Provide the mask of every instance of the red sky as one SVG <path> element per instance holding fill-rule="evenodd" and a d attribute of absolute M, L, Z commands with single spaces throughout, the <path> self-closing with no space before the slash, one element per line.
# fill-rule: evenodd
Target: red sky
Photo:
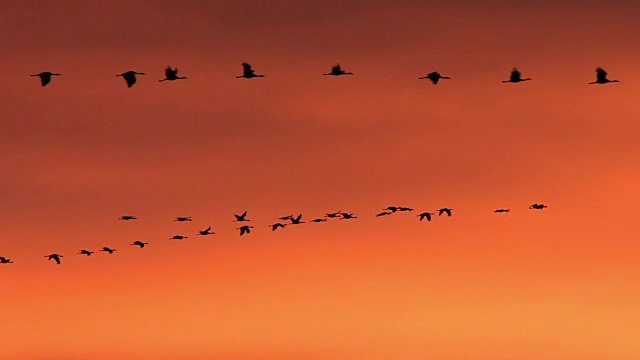
<path fill-rule="evenodd" d="M 221 6 L 199 1 L 105 2 L 98 6 L 79 1 L 7 1 L 0 17 L 1 69 L 0 176 L 0 254 L 16 262 L 0 267 L 0 358 L 12 360 L 149 359 L 479 359 L 637 359 L 640 351 L 637 339 L 640 300 L 636 209 L 640 199 L 638 76 L 638 6 L 630 2 L 572 1 L 474 2 L 238 1 Z M 358 220 L 308 224 L 272 232 L 266 227 L 279 216 L 301 212 L 306 220 L 337 210 L 356 213 Z M 420 224 L 413 213 L 375 219 L 376 212 L 389 205 L 409 206 L 421 211 L 452 207 L 455 216 Z M 247 210 L 256 230 L 240 239 L 232 215 Z M 132 89 L 114 76 L 129 69 L 146 72 Z M 189 80 L 159 83 L 166 65 L 176 66 Z M 28 75 L 42 71 L 61 72 L 45 89 Z M 436 86 L 416 79 L 432 70 L 453 78 Z M 601 65 L 618 84 L 588 85 Z M 514 65 L 534 81 L 503 85 Z M 239 79 L 242 61 L 251 63 L 263 79 Z M 355 77 L 321 77 L 337 61 Z M 97 250 L 103 246 L 115 247 L 117 253 L 80 257 L 78 249 Z M 205 238 L 195 237 L 196 231 L 211 225 L 218 234 Z M 59 267 L 43 257 L 53 251 L 65 255 Z M 151 244 L 141 251 L 128 245 L 139 238 Z M 135 223 L 115 220 L 124 213 L 140 217 Z M 173 217 L 191 215 L 194 223 L 174 223 Z M 532 202 L 550 205 L 543 211 L 527 210 Z M 191 237 L 182 243 L 167 240 L 178 233 Z M 509 214 L 495 215 L 495 208 L 512 208 Z"/>

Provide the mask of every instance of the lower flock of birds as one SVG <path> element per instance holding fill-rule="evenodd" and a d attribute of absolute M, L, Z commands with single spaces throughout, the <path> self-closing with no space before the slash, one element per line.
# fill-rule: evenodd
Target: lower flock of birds
<path fill-rule="evenodd" d="M 124 79 L 128 88 L 131 88 L 137 81 L 137 75 L 146 75 L 142 72 L 130 71 L 115 75 Z M 178 76 L 178 69 L 168 66 L 165 70 L 165 77 L 158 82 L 181 80 L 187 79 L 187 76 Z M 596 80 L 588 84 L 604 84 L 618 82 L 620 80 L 611 80 L 607 78 L 607 72 L 600 67 L 596 69 Z M 251 65 L 247 63 L 242 63 L 243 71 L 242 75 L 236 76 L 236 78 L 244 78 L 248 79 L 265 77 L 264 75 L 256 74 Z M 513 68 L 508 80 L 503 80 L 502 83 L 518 83 L 532 80 L 530 77 L 523 78 L 520 71 L 516 68 Z M 61 73 L 54 73 L 49 71 L 45 71 L 30 76 L 39 77 L 42 87 L 47 86 L 51 81 L 53 76 L 61 76 Z M 417 79 L 426 79 L 431 81 L 436 86 L 441 79 L 451 79 L 450 77 L 444 76 L 435 71 Z M 334 65 L 329 73 L 325 73 L 322 75 L 334 76 L 355 75 L 351 72 L 347 72 L 343 70 L 340 64 Z"/>
<path fill-rule="evenodd" d="M 306 222 L 302 220 L 302 214 L 298 214 L 297 216 L 289 215 L 277 218 L 279 221 L 269 225 L 272 231 L 289 226 L 303 224 Z M 357 219 L 358 217 L 351 213 L 337 211 L 339 212 L 328 213 L 323 217 L 310 220 L 311 223 L 319 223 L 328 221 L 330 219 L 344 220 Z M 410 212 L 415 210 L 411 208 L 398 206 L 389 206 L 374 216 L 378 217 L 382 217 L 391 215 L 397 212 Z M 240 214 L 234 214 L 234 222 L 242 223 L 252 221 L 247 216 L 247 210 Z M 419 222 L 424 220 L 431 221 L 436 214 L 426 211 L 417 215 Z M 250 234 L 254 226 L 247 225 L 243 225 L 235 229 L 239 231 L 239 236 Z M 44 256 L 50 260 L 54 260 L 57 265 L 61 264 L 62 255 L 55 253 Z M 453 209 L 449 208 L 442 208 L 437 210 L 438 216 L 446 215 L 451 217 Z M 205 229 L 198 231 L 198 236 L 215 235 L 210 226 Z M 137 217 L 132 215 L 123 215 L 117 220 L 128 221 L 137 220 Z M 181 216 L 175 218 L 175 222 L 184 222 L 193 221 L 190 216 Z M 130 246 L 136 246 L 141 249 L 145 247 L 148 243 L 137 240 L 130 244 Z M 546 204 L 531 204 L 529 209 L 540 210 L 547 208 Z M 82 249 L 76 254 L 80 255 L 91 256 L 95 252 L 86 249 Z M 0 256 L 0 264 L 8 264 L 15 263 L 11 259 Z M 100 251 L 110 254 L 112 254 L 117 250 L 109 247 L 103 247 Z M 183 240 L 189 237 L 182 235 L 175 235 L 169 240 Z M 492 211 L 495 213 L 508 213 L 511 209 L 499 209 Z"/>

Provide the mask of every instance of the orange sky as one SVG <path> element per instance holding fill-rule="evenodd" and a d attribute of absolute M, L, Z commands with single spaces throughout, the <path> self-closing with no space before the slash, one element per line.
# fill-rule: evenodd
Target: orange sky
<path fill-rule="evenodd" d="M 209 5 L 200 1 L 111 2 L 95 7 L 79 1 L 16 1 L 5 4 L 0 19 L 1 70 L 0 176 L 0 254 L 16 261 L 0 267 L 0 358 L 9 360 L 320 359 L 492 359 L 637 359 L 640 355 L 637 333 L 640 325 L 637 206 L 640 200 L 638 76 L 638 6 L 631 2 L 571 1 L 506 1 L 370 2 L 316 1 L 237 1 L 230 5 Z M 354 212 L 360 219 L 298 226 L 273 233 L 266 227 L 279 216 L 301 212 L 306 220 L 335 210 Z M 452 207 L 455 216 L 420 224 L 413 213 L 375 219 L 376 212 L 389 205 L 411 206 L 420 211 Z M 240 239 L 232 214 L 246 210 L 256 230 Z M 129 70 L 147 72 L 131 90 L 113 75 Z M 177 66 L 188 81 L 158 83 L 166 65 Z M 603 66 L 619 84 L 591 86 L 596 66 Z M 64 74 L 44 89 L 29 74 L 49 70 Z M 243 61 L 250 62 L 263 79 L 236 79 Z M 502 85 L 514 65 L 534 81 Z M 434 70 L 453 78 L 436 86 L 416 78 Z M 97 250 L 104 245 L 118 250 L 112 256 L 100 252 L 89 258 L 74 254 L 81 248 Z M 355 77 L 321 77 L 338 61 Z M 54 251 L 65 256 L 60 267 L 42 257 Z M 212 225 L 217 235 L 199 238 L 194 232 Z M 141 251 L 127 245 L 138 238 L 151 244 Z M 550 205 L 544 212 L 527 210 L 532 202 Z M 194 223 L 174 223 L 173 217 L 190 214 Z M 138 215 L 138 222 L 115 221 L 122 214 Z M 191 237 L 182 243 L 167 240 L 178 232 Z M 495 215 L 492 209 L 511 208 L 510 214 Z"/>

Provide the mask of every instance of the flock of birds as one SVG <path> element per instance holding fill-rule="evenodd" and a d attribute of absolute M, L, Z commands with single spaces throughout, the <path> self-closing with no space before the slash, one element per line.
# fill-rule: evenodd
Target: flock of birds
<path fill-rule="evenodd" d="M 289 215 L 278 218 L 278 222 L 268 225 L 273 231 L 293 225 L 297 225 L 306 223 L 302 219 L 302 214 L 298 214 L 297 216 Z M 328 221 L 330 219 L 344 220 L 357 219 L 358 217 L 351 213 L 339 211 L 338 212 L 326 213 L 324 217 L 311 219 L 309 223 L 319 223 Z M 379 217 L 388 216 L 400 212 L 410 212 L 415 210 L 411 208 L 399 206 L 388 206 L 374 216 Z M 431 221 L 436 214 L 425 210 L 417 215 L 419 221 Z M 252 221 L 246 217 L 249 212 L 245 211 L 241 214 L 234 214 L 234 218 L 233 222 L 243 223 Z M 240 236 L 250 234 L 254 226 L 247 225 L 243 225 L 237 228 Z M 43 256 L 49 260 L 54 260 L 57 265 L 61 264 L 61 258 L 65 256 L 55 253 Z M 437 210 L 438 216 L 452 216 L 453 209 L 444 207 Z M 198 236 L 206 236 L 215 234 L 210 226 L 205 229 L 198 231 Z M 189 222 L 194 220 L 189 216 L 179 216 L 173 221 L 180 222 Z M 126 221 L 137 220 L 137 217 L 132 215 L 123 215 L 117 220 Z M 137 240 L 130 244 L 130 246 L 136 246 L 141 249 L 145 247 L 148 243 Z M 547 208 L 546 204 L 531 204 L 529 209 L 540 210 Z M 80 249 L 78 255 L 90 256 L 96 252 L 85 249 Z M 15 263 L 10 258 L 0 256 L 0 264 L 8 264 Z M 100 251 L 110 254 L 112 254 L 117 250 L 109 247 L 103 247 Z M 188 238 L 188 236 L 180 235 L 175 235 L 169 240 L 183 240 Z M 500 208 L 493 211 L 495 213 L 507 213 L 512 210 Z"/>
<path fill-rule="evenodd" d="M 128 71 L 115 76 L 121 77 L 125 80 L 127 87 L 131 88 L 137 81 L 137 75 L 146 75 L 142 72 L 132 71 Z M 165 77 L 158 82 L 181 80 L 188 78 L 185 76 L 178 76 L 178 69 L 168 66 L 165 70 Z M 620 80 L 611 80 L 607 78 L 607 72 L 601 68 L 596 68 L 596 81 L 588 83 L 591 84 L 604 84 L 618 82 Z M 247 63 L 242 63 L 243 70 L 243 74 L 235 77 L 249 79 L 254 78 L 265 77 L 264 75 L 256 74 L 251 65 Z M 530 78 L 522 78 L 522 74 L 517 68 L 513 68 L 510 75 L 509 79 L 501 82 L 506 83 L 516 83 L 533 80 Z M 39 77 L 43 87 L 47 86 L 51 81 L 53 76 L 60 76 L 62 74 L 45 71 L 30 76 Z M 441 79 L 451 79 L 450 77 L 444 76 L 435 71 L 417 79 L 426 79 L 431 81 L 436 86 Z M 333 76 L 354 75 L 353 73 L 344 71 L 340 64 L 334 65 L 329 73 L 324 73 L 323 75 Z"/>

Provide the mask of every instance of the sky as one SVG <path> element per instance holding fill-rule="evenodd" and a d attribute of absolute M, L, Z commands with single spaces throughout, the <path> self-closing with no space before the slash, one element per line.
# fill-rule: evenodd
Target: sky
<path fill-rule="evenodd" d="M 16 262 L 0 266 L 0 358 L 10 360 L 318 359 L 443 359 L 448 360 L 637 359 L 640 298 L 636 210 L 640 195 L 637 139 L 640 135 L 638 4 L 628 1 L 283 1 L 170 1 L 6 1 L 1 14 L 0 161 L 0 254 Z M 354 212 L 359 219 L 293 226 L 273 232 L 267 226 L 283 215 L 302 213 L 306 221 L 332 211 Z M 240 238 L 232 216 L 247 211 L 255 230 Z M 450 207 L 454 215 L 419 223 L 416 213 Z M 589 86 L 599 65 L 621 83 Z M 375 214 L 390 205 L 411 206 L 415 211 L 376 219 Z M 130 70 L 145 72 L 131 90 L 115 75 Z M 187 80 L 158 83 L 167 65 L 175 66 Z M 61 72 L 45 89 L 29 75 L 43 71 Z M 514 65 L 533 81 L 503 85 Z M 453 78 L 434 85 L 418 78 L 433 70 Z M 247 61 L 265 78 L 236 79 Z M 355 76 L 322 77 L 337 62 Z M 116 249 L 115 254 L 76 255 L 80 249 L 98 250 L 105 245 Z M 51 252 L 64 255 L 59 267 L 44 257 Z M 217 234 L 203 238 L 194 234 L 210 225 Z M 128 245 L 137 239 L 150 243 L 143 250 Z M 175 216 L 193 216 L 194 222 L 174 223 Z M 533 202 L 549 205 L 542 211 L 528 210 Z M 119 215 L 137 215 L 137 221 L 117 221 Z M 177 233 L 190 237 L 182 242 L 168 240 Z M 497 208 L 511 208 L 508 214 L 492 213 Z"/>

